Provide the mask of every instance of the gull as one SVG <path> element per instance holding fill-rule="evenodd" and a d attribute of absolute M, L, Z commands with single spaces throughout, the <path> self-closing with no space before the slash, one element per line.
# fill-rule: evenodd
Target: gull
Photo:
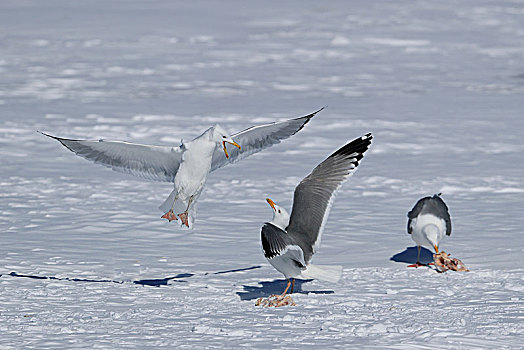
<path fill-rule="evenodd" d="M 291 284 L 291 293 L 293 293 L 295 278 L 313 278 L 336 283 L 340 278 L 342 271 L 342 266 L 314 265 L 310 264 L 313 254 L 318 250 L 324 228 L 337 191 L 346 180 L 354 173 L 365 153 L 370 147 L 373 136 L 369 133 L 348 143 L 332 154 L 315 168 L 310 174 L 303 179 L 295 189 L 291 215 L 283 208 L 277 205 L 270 199 L 266 199 L 273 210 L 273 219 L 262 227 L 261 234 L 262 247 L 265 256 L 271 265 L 285 276 L 288 281 L 287 286 L 281 297 L 285 296 Z"/>
<path fill-rule="evenodd" d="M 444 235 L 451 236 L 451 220 L 448 208 L 441 198 L 441 192 L 430 197 L 425 197 L 419 200 L 408 214 L 407 230 L 417 245 L 417 262 L 407 267 L 417 267 L 426 265 L 419 262 L 421 246 L 425 246 L 430 248 L 434 248 L 436 253 L 439 254 L 439 244 Z"/>
<path fill-rule="evenodd" d="M 217 124 L 204 131 L 201 135 L 188 142 L 181 141 L 180 146 L 158 146 L 138 144 L 123 141 L 95 140 L 79 140 L 62 138 L 41 132 L 44 135 L 57 140 L 69 150 L 86 159 L 110 168 L 116 171 L 131 174 L 147 180 L 170 182 L 174 183 L 174 189 L 168 197 L 159 208 L 166 213 L 161 217 L 171 221 L 181 219 L 181 226 L 192 228 L 196 213 L 196 202 L 202 191 L 209 173 L 231 163 L 236 162 L 250 155 L 276 144 L 300 131 L 322 108 L 315 112 L 305 116 L 284 121 L 254 126 L 231 135 L 224 128 Z M 227 142 L 237 148 L 228 150 L 226 146 Z"/>

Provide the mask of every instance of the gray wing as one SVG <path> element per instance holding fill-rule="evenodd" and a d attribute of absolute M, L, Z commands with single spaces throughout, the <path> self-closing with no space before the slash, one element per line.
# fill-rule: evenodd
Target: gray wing
<path fill-rule="evenodd" d="M 318 249 L 324 227 L 326 221 L 337 190 L 356 170 L 365 152 L 369 149 L 372 139 L 372 135 L 368 134 L 350 142 L 338 150 L 317 166 L 296 188 L 294 194 L 293 206 L 287 231 L 289 235 L 299 237 L 307 242 L 310 249 L 304 252 L 306 263 L 310 259 L 312 254 Z"/>
<path fill-rule="evenodd" d="M 413 219 L 422 214 L 430 213 L 444 220 L 446 224 L 446 235 L 450 236 L 452 231 L 451 220 L 447 205 L 445 203 L 440 196 L 440 193 L 434 195 L 431 197 L 425 197 L 419 200 L 408 214 L 408 221 L 407 228 L 410 235 L 412 232 L 411 223 Z"/>
<path fill-rule="evenodd" d="M 270 259 L 281 254 L 287 250 L 291 255 L 298 267 L 305 267 L 306 265 L 303 254 L 298 247 L 303 248 L 296 244 L 286 232 L 270 223 L 266 223 L 262 228 L 261 233 L 261 238 L 264 255 L 267 259 Z"/>
<path fill-rule="evenodd" d="M 408 234 L 412 234 L 412 229 L 411 224 L 412 220 L 419 216 L 426 204 L 431 198 L 432 197 L 424 197 L 419 200 L 412 209 L 412 210 L 408 212 L 407 217 L 408 215 L 408 219 L 407 228 Z"/>
<path fill-rule="evenodd" d="M 319 110 L 306 116 L 289 120 L 251 127 L 243 131 L 231 135 L 234 141 L 240 145 L 241 149 L 234 147 L 228 147 L 229 159 L 226 158 L 222 149 L 218 148 L 214 151 L 211 168 L 211 171 L 215 170 L 224 166 L 238 161 L 273 145 L 276 144 L 300 131 L 310 120 L 314 116 L 324 108 Z"/>
<path fill-rule="evenodd" d="M 57 140 L 70 150 L 80 156 L 86 159 L 113 169 L 119 172 L 131 174 L 148 180 L 173 182 L 182 158 L 182 150 L 178 147 L 167 147 L 136 144 L 120 141 L 92 140 L 77 140 L 61 138 L 40 132 L 44 135 Z"/>
<path fill-rule="evenodd" d="M 261 238 L 264 254 L 266 258 L 271 258 L 280 254 L 288 245 L 292 245 L 293 243 L 289 236 L 288 236 L 286 232 L 272 224 L 267 223 L 262 227 L 261 234 Z"/>
<path fill-rule="evenodd" d="M 440 194 L 435 194 L 431 199 L 429 204 L 433 207 L 434 212 L 440 217 L 445 220 L 446 226 L 446 235 L 450 236 L 451 234 L 452 227 L 451 226 L 451 220 L 447 205 L 445 203 L 440 196 Z"/>

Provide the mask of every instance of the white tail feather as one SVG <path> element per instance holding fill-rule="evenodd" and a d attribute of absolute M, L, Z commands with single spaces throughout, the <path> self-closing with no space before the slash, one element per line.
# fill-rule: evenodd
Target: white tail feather
<path fill-rule="evenodd" d="M 175 188 L 170 194 L 166 200 L 159 206 L 159 208 L 162 212 L 166 212 L 169 210 L 170 210 L 177 192 Z"/>
<path fill-rule="evenodd" d="M 315 265 L 309 264 L 306 270 L 302 271 L 301 276 L 305 278 L 310 278 L 317 279 L 334 283 L 338 282 L 341 277 L 342 273 L 342 266 L 336 265 Z"/>

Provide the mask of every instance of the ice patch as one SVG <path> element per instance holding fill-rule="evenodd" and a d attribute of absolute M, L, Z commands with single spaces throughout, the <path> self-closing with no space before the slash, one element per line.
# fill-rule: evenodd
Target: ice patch
<path fill-rule="evenodd" d="M 199 35 L 197 36 L 193 36 L 189 38 L 189 42 L 193 44 L 200 44 L 215 45 L 216 43 L 215 39 L 213 36 L 207 35 Z"/>
<path fill-rule="evenodd" d="M 87 48 L 95 47 L 100 45 L 102 41 L 99 39 L 91 39 L 93 40 L 88 40 L 83 42 L 83 46 Z"/>
<path fill-rule="evenodd" d="M 169 114 L 163 115 L 154 115 L 144 114 L 140 114 L 132 117 L 132 120 L 140 122 L 146 122 L 167 121 L 171 121 L 177 119 L 177 116 Z"/>
<path fill-rule="evenodd" d="M 310 87 L 305 85 L 301 85 L 283 84 L 274 84 L 273 86 L 276 90 L 289 91 L 301 91 L 301 92 L 310 90 Z"/>
<path fill-rule="evenodd" d="M 49 45 L 51 43 L 48 40 L 40 39 L 32 42 L 33 45 L 36 46 L 41 47 L 45 47 Z"/>
<path fill-rule="evenodd" d="M 145 76 L 154 74 L 156 72 L 152 69 L 146 68 L 140 69 L 123 67 L 119 66 L 111 66 L 113 67 L 108 67 L 106 71 L 111 74 L 116 74 L 137 75 L 143 75 Z"/>
<path fill-rule="evenodd" d="M 331 45 L 334 46 L 346 46 L 350 44 L 350 40 L 344 36 L 338 35 L 331 40 Z"/>
<path fill-rule="evenodd" d="M 430 42 L 426 40 L 414 40 L 404 39 L 384 38 L 366 38 L 365 41 L 371 44 L 390 46 L 398 47 L 409 46 L 425 46 L 430 45 Z"/>

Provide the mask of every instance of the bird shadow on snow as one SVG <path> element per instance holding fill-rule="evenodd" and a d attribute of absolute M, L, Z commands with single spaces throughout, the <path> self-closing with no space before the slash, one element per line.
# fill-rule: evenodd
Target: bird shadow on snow
<path fill-rule="evenodd" d="M 187 283 L 186 279 L 195 275 L 192 273 L 180 273 L 174 276 L 162 278 L 150 279 L 145 279 L 130 281 L 123 281 L 107 279 L 91 279 L 67 277 L 60 278 L 60 277 L 49 276 L 33 275 L 19 274 L 15 272 L 11 272 L 5 276 L 21 278 L 26 278 L 42 280 L 50 280 L 63 281 L 80 282 L 103 283 L 113 283 L 118 284 L 131 283 L 146 286 L 153 286 L 155 287 L 166 286 L 170 283 L 168 282 Z M 230 270 L 207 273 L 203 275 L 208 275 L 210 274 L 217 275 L 240 272 L 261 268 L 261 266 L 250 266 L 252 267 L 234 269 Z"/>
<path fill-rule="evenodd" d="M 260 297 L 267 297 L 273 294 L 281 294 L 284 290 L 287 284 L 287 280 L 279 279 L 280 280 L 258 282 L 262 286 L 253 286 L 243 285 L 244 290 L 236 293 L 240 298 L 242 300 L 251 300 L 256 299 Z M 330 290 L 320 291 L 313 291 L 303 290 L 302 287 L 303 284 L 313 281 L 312 279 L 304 280 L 296 279 L 295 281 L 294 290 L 293 294 L 334 294 L 334 291 Z"/>
<path fill-rule="evenodd" d="M 253 266 L 245 268 L 240 268 L 222 271 L 214 272 L 212 273 L 206 272 L 204 275 L 214 274 L 215 275 L 231 273 L 242 272 L 260 268 L 262 267 L 260 265 L 256 265 L 254 266 Z"/>
<path fill-rule="evenodd" d="M 168 285 L 169 280 L 170 281 L 182 283 L 188 282 L 184 280 L 176 280 L 180 278 L 186 278 L 191 277 L 195 274 L 189 273 L 180 273 L 182 274 L 177 274 L 176 276 L 157 279 L 145 279 L 133 281 L 134 284 L 145 285 L 150 286 L 154 286 L 158 287 L 164 285 Z"/>
<path fill-rule="evenodd" d="M 403 251 L 392 256 L 390 260 L 397 262 L 401 262 L 411 264 L 417 263 L 417 246 L 413 247 L 408 247 Z M 420 256 L 420 263 L 425 264 L 432 263 L 434 260 L 432 252 L 426 248 L 421 247 Z"/>
<path fill-rule="evenodd" d="M 168 285 L 169 280 L 170 281 L 182 283 L 187 282 L 181 278 L 187 278 L 192 276 L 195 274 L 187 273 L 183 273 L 175 275 L 175 276 L 157 279 L 146 279 L 131 281 L 122 281 L 106 279 L 95 279 L 75 278 L 71 278 L 67 277 L 61 278 L 52 276 L 48 276 L 30 275 L 19 274 L 15 272 L 12 272 L 6 275 L 8 276 L 22 278 L 27 278 L 43 280 L 53 280 L 64 281 L 81 282 L 104 283 L 112 283 L 119 284 L 128 283 L 132 282 L 132 283 L 141 285 L 154 286 L 158 287 L 162 285 Z"/>

